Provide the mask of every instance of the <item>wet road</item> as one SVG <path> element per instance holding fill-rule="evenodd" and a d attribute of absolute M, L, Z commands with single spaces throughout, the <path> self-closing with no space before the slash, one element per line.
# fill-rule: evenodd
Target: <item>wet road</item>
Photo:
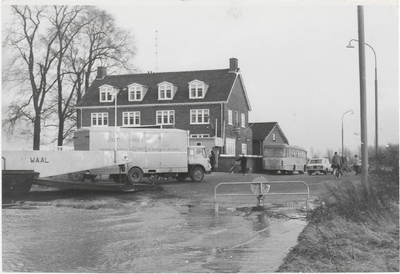
<path fill-rule="evenodd" d="M 215 213 L 210 194 L 217 182 L 224 179 L 212 177 L 199 184 L 170 182 L 160 183 L 164 190 L 141 193 L 128 193 L 124 194 L 75 192 L 35 189 L 22 201 L 7 204 L 3 201 L 2 218 L 2 263 L 4 272 L 161 272 L 272 272 L 276 270 L 291 247 L 295 246 L 298 235 L 307 224 L 303 218 L 290 219 L 256 211 L 251 213 L 247 209 L 228 205 L 222 206 L 219 213 Z M 232 176 L 229 180 L 243 180 L 242 178 Z"/>

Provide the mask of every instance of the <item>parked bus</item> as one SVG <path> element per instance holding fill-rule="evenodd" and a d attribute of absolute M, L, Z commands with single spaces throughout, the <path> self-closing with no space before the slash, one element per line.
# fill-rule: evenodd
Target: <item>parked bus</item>
<path fill-rule="evenodd" d="M 263 145 L 263 169 L 268 172 L 275 173 L 280 172 L 281 174 L 285 174 L 289 173 L 293 174 L 294 171 L 297 171 L 302 174 L 305 172 L 307 161 L 307 152 L 303 148 L 296 146 L 284 144 L 269 144 L 271 143 Z"/>

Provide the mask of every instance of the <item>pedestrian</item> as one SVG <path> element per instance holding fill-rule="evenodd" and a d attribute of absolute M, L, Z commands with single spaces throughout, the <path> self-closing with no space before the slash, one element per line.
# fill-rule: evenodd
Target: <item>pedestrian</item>
<path fill-rule="evenodd" d="M 333 156 L 331 161 L 333 170 L 338 169 L 341 174 L 342 174 L 341 170 L 342 160 L 340 155 L 336 152 L 335 152 Z"/>
<path fill-rule="evenodd" d="M 356 176 L 357 175 L 361 173 L 361 161 L 358 157 L 358 155 L 354 155 L 354 159 L 355 157 L 353 166 L 354 168 Z"/>
<path fill-rule="evenodd" d="M 240 159 L 241 170 L 244 175 L 247 175 L 247 159 L 243 153 L 239 159 L 236 159 L 239 161 Z"/>
<path fill-rule="evenodd" d="M 211 169 L 214 173 L 215 169 L 215 154 L 212 149 L 209 157 L 211 166 Z"/>

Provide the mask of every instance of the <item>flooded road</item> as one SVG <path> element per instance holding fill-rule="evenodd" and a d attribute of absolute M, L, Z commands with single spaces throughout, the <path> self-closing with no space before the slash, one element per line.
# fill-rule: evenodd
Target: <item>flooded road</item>
<path fill-rule="evenodd" d="M 217 214 L 211 204 L 175 197 L 166 197 L 160 192 L 118 194 L 105 193 L 93 195 L 89 193 L 70 194 L 57 190 L 55 195 L 44 193 L 24 201 L 5 205 L 3 200 L 2 219 L 2 263 L 4 272 L 131 272 L 203 272 L 273 272 L 278 268 L 285 256 L 296 243 L 298 235 L 306 225 L 304 219 L 269 218 L 265 212 L 254 212 L 250 214 L 239 210 L 222 208 Z"/>

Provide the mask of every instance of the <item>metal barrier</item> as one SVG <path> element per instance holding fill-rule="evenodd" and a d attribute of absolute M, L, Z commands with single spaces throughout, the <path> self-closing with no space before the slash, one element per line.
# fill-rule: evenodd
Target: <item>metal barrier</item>
<path fill-rule="evenodd" d="M 310 198 L 308 185 L 302 181 L 269 181 L 263 177 L 255 178 L 252 182 L 226 182 L 220 183 L 215 186 L 214 193 L 214 198 L 215 212 L 218 212 L 218 204 L 217 197 L 243 196 L 256 196 L 258 201 L 257 206 L 259 207 L 263 205 L 264 196 L 277 195 L 307 195 L 306 204 L 306 209 L 308 212 L 309 208 L 308 202 Z M 268 193 L 271 188 L 271 185 L 280 184 L 284 183 L 296 183 L 303 184 L 306 188 L 307 192 L 303 192 L 281 193 L 282 192 L 274 193 Z M 250 185 L 251 191 L 253 192 L 252 194 L 236 193 L 231 193 L 217 194 L 217 188 L 222 185 L 231 185 L 229 186 L 238 185 Z"/>

